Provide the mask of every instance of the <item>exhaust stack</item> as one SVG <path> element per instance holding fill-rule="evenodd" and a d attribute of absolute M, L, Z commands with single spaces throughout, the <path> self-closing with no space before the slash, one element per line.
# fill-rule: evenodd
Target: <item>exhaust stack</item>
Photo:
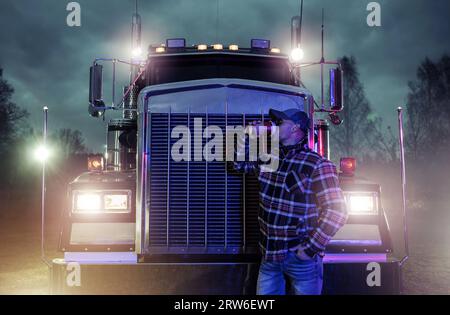
<path fill-rule="evenodd" d="M 138 13 L 138 1 L 136 0 L 135 12 L 132 17 L 131 38 L 132 41 L 131 46 L 133 54 L 134 55 L 131 62 L 135 62 L 138 60 L 133 60 L 134 58 L 139 59 L 141 54 L 143 53 L 141 45 L 141 17 Z M 136 120 L 137 116 L 136 110 L 137 108 L 137 99 L 138 95 L 137 90 L 134 85 L 128 96 L 125 98 L 123 106 L 123 118 L 126 119 Z M 139 66 L 135 65 L 130 65 L 130 85 L 132 84 L 139 72 Z"/>

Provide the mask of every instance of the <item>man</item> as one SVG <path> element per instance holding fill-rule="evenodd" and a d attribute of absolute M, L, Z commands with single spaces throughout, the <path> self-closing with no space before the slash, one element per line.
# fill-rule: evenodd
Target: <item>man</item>
<path fill-rule="evenodd" d="M 339 185 L 336 168 L 333 163 L 311 150 L 307 146 L 309 119 L 305 113 L 297 109 L 279 111 L 271 109 L 269 115 L 279 128 L 280 151 L 278 170 L 271 172 L 262 172 L 258 162 L 234 162 L 234 168 L 239 171 L 256 173 L 260 184 L 260 210 L 259 214 L 260 234 L 260 248 L 263 255 L 257 282 L 257 294 L 264 294 L 278 295 L 285 294 L 285 275 L 289 280 L 295 294 L 321 294 L 323 279 L 323 269 L 322 258 L 325 247 L 331 238 L 346 221 L 347 213 L 343 195 Z"/>

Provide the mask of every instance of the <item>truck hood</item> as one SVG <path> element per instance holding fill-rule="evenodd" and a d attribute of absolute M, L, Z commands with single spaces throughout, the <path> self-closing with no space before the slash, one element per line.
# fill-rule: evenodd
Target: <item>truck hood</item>
<path fill-rule="evenodd" d="M 284 85 L 258 81 L 239 79 L 205 79 L 179 82 L 150 86 L 146 87 L 140 92 L 138 102 L 138 110 L 141 114 L 144 110 L 145 101 L 149 100 L 149 110 L 152 112 L 176 112 L 181 113 L 185 112 L 232 113 L 236 114 L 261 112 L 267 113 L 270 107 L 278 109 L 298 108 L 305 111 L 306 98 L 312 97 L 309 91 L 303 88 L 289 85 Z"/>

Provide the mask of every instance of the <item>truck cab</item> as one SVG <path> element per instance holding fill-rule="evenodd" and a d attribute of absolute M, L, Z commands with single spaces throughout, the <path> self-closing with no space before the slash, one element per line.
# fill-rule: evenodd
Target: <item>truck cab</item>
<path fill-rule="evenodd" d="M 326 108 L 317 107 L 313 94 L 300 83 L 299 63 L 270 46 L 270 40 L 251 40 L 250 48 L 219 44 L 187 46 L 184 39 L 167 40 L 165 45 L 151 46 L 144 60 L 130 64 L 132 81 L 124 90 L 122 101 L 118 106 L 106 107 L 101 91 L 102 62 L 111 61 L 115 64 L 118 60 L 96 59 L 91 68 L 89 113 L 96 118 L 106 110 L 122 110 L 123 118 L 109 121 L 107 151 L 90 170 L 73 180 L 69 185 L 67 207 L 64 211 L 60 245 L 65 258 L 53 260 L 52 285 L 54 293 L 119 292 L 145 293 L 200 294 L 242 294 L 247 267 L 257 265 L 261 258 L 258 249 L 258 180 L 253 176 L 231 172 L 224 153 L 209 151 L 208 146 L 222 129 L 224 133 L 228 126 L 245 126 L 254 119 L 269 123 L 268 111 L 270 107 L 280 110 L 296 107 L 308 113 L 311 119 L 309 147 L 329 159 L 329 123 L 319 115 L 337 114 L 342 108 L 342 73 L 338 65 L 330 71 L 330 97 L 335 103 Z M 355 176 L 351 158 L 341 162 L 340 183 L 347 201 L 349 220 L 328 245 L 324 259 L 325 267 L 324 293 L 398 293 L 400 289 L 400 262 L 394 257 L 389 227 L 381 202 L 379 185 Z M 69 287 L 64 281 L 68 263 L 80 264 L 84 281 L 82 286 Z M 369 264 L 382 267 L 384 283 L 379 286 L 368 286 Z M 180 125 L 187 136 L 185 144 L 189 151 L 183 159 L 175 161 L 173 155 L 174 146 L 181 138 Z M 215 154 L 216 159 L 208 159 L 208 153 Z M 226 148 L 230 145 L 225 139 L 222 146 Z"/>

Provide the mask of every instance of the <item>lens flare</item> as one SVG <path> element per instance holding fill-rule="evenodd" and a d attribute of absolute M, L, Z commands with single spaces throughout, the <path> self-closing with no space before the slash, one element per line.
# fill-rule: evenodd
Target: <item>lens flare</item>
<path fill-rule="evenodd" d="M 292 62 L 297 62 L 301 61 L 304 57 L 304 52 L 300 47 L 296 47 L 298 48 L 295 48 L 291 51 L 290 58 Z"/>
<path fill-rule="evenodd" d="M 35 159 L 41 162 L 43 162 L 47 161 L 50 156 L 50 151 L 46 146 L 42 145 L 41 145 L 34 151 L 34 155 Z"/>

